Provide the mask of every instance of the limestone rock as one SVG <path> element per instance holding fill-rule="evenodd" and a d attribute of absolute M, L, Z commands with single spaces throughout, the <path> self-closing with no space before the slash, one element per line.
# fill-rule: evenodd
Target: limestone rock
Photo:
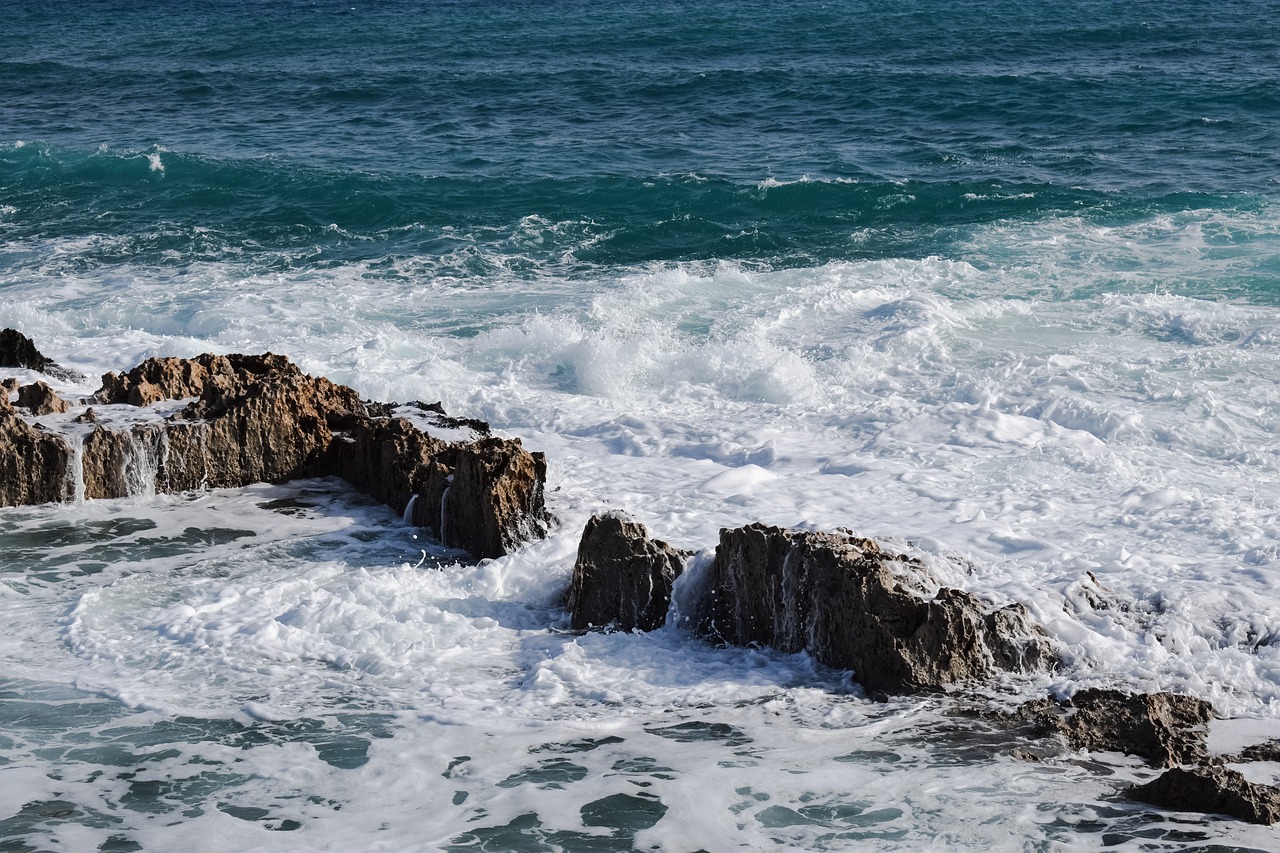
<path fill-rule="evenodd" d="M 31 425 L 9 404 L 6 397 L 0 408 L 0 505 L 10 506 L 36 504 L 70 499 L 73 487 L 67 473 L 71 451 L 66 441 L 60 437 Z"/>
<path fill-rule="evenodd" d="M 56 378 L 68 381 L 82 381 L 85 377 L 76 371 L 62 367 L 41 353 L 31 339 L 14 329 L 7 328 L 0 331 L 0 367 L 14 367 L 34 370 Z"/>
<path fill-rule="evenodd" d="M 1130 788 L 1127 794 L 1133 799 L 1171 810 L 1224 814 L 1257 824 L 1271 825 L 1280 820 L 1280 789 L 1250 782 L 1241 773 L 1220 765 L 1204 765 L 1192 768 L 1174 767 L 1148 783 Z"/>
<path fill-rule="evenodd" d="M 59 413 L 67 413 L 70 409 L 70 404 L 59 396 L 45 383 L 41 381 L 21 387 L 17 390 L 18 396 L 17 405 L 30 410 L 32 414 L 38 416 Z"/>
<path fill-rule="evenodd" d="M 1227 759 L 1231 763 L 1237 763 L 1255 761 L 1280 762 L 1280 740 L 1271 739 L 1267 741 L 1246 746 L 1238 757 Z"/>
<path fill-rule="evenodd" d="M 1088 689 L 1077 692 L 1069 701 L 1061 702 L 1048 698 L 1029 703 L 1022 708 L 1021 714 L 1032 721 L 1041 734 L 1062 734 L 1073 749 L 1122 752 L 1142 757 L 1157 767 L 1170 767 L 1180 764 L 1201 762 L 1207 758 L 1207 726 L 1213 715 L 1213 706 L 1208 702 L 1191 696 L 1167 693 L 1127 694 L 1113 689 Z"/>
<path fill-rule="evenodd" d="M 592 517 L 585 527 L 578 551 L 568 601 L 572 627 L 578 629 L 611 625 L 620 630 L 652 630 L 664 624 L 670 604 L 674 581 L 683 571 L 684 559 L 678 551 L 662 541 L 651 539 L 645 525 L 610 514 Z"/>
<path fill-rule="evenodd" d="M 544 508 L 545 457 L 525 451 L 518 440 L 483 435 L 472 440 L 443 441 L 400 419 L 365 405 L 353 389 L 307 375 L 281 355 L 203 355 L 193 359 L 152 358 L 127 373 L 106 373 L 96 399 L 103 404 L 92 420 L 87 412 L 75 420 L 97 425 L 83 441 L 82 464 L 86 498 L 109 498 L 141 493 L 244 486 L 256 482 L 278 483 L 301 477 L 338 476 L 403 513 L 409 508 L 412 522 L 432 527 L 445 544 L 463 548 L 478 557 L 500 556 L 524 541 L 545 535 L 550 519 Z M 68 478 L 69 441 L 49 434 L 48 448 L 61 448 L 61 463 L 47 453 L 35 460 L 38 435 L 15 413 L 11 448 L 0 445 L 0 462 L 18 478 L 24 468 L 49 481 L 38 488 L 9 486 L 0 495 L 5 504 L 45 502 L 65 498 L 66 491 L 49 485 Z M 113 428 L 100 410 L 113 405 L 151 406 L 162 400 L 180 400 L 195 398 L 179 411 L 149 423 Z M 45 471 L 28 463 L 50 458 Z M 483 423 L 452 419 L 470 429 Z"/>
<path fill-rule="evenodd" d="M 302 371 L 285 357 L 269 353 L 258 355 L 216 355 L 207 353 L 191 359 L 167 357 L 149 359 L 126 373 L 109 372 L 102 377 L 102 386 L 96 396 L 102 403 L 126 403 L 137 406 L 149 405 L 162 400 L 176 400 L 201 396 L 209 386 L 211 398 L 230 393 L 268 377 L 288 376 L 303 377 Z"/>
<path fill-rule="evenodd" d="M 790 531 L 758 524 L 722 532 L 709 580 L 709 598 L 699 626 L 710 637 L 737 645 L 764 644 L 789 653 L 806 649 L 825 665 L 851 669 L 867 690 L 908 691 L 943 688 L 948 685 L 989 678 L 1000 669 L 1028 670 L 1043 667 L 1054 660 L 1046 639 L 1019 608 L 991 613 L 975 596 L 957 589 L 939 588 L 922 563 L 908 557 L 886 553 L 872 540 L 837 534 Z"/>

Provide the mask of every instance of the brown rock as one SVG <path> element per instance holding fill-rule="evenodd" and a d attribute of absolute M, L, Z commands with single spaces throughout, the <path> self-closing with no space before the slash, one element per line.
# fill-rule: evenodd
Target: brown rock
<path fill-rule="evenodd" d="M 1280 762 L 1280 740 L 1273 739 L 1264 742 L 1250 745 L 1244 748 L 1237 759 L 1228 759 L 1234 763 L 1258 761 Z"/>
<path fill-rule="evenodd" d="M 1044 635 L 1027 621 L 1024 610 L 1014 609 L 993 618 L 978 599 L 964 591 L 938 587 L 923 564 L 911 558 L 885 553 L 875 541 L 842 535 L 790 531 L 758 524 L 722 532 L 709 582 L 709 598 L 699 621 L 701 630 L 713 638 L 737 645 L 763 644 L 788 652 L 806 649 L 826 665 L 851 669 L 868 690 L 915 691 L 988 678 L 1001 668 L 1024 669 L 1040 667 L 1054 660 Z M 1015 629 L 1026 633 L 1007 637 L 999 632 Z"/>
<path fill-rule="evenodd" d="M 683 572 L 684 560 L 680 553 L 664 542 L 650 538 L 644 525 L 613 515 L 591 517 L 585 527 L 578 551 L 568 601 L 572 627 L 578 630 L 610 625 L 624 631 L 636 629 L 646 631 L 661 627 L 665 622 L 670 604 L 674 580 Z"/>
<path fill-rule="evenodd" d="M 192 359 L 174 358 L 151 358 L 124 374 L 104 373 L 102 386 L 96 395 L 103 403 L 129 403 L 133 405 L 146 405 L 164 399 L 176 400 L 201 396 L 208 386 L 226 393 L 268 377 L 284 375 L 303 376 L 302 372 L 285 357 L 269 353 L 260 355 L 216 355 L 207 353 Z M 129 398 L 136 387 L 135 399 L 149 402 L 135 402 Z"/>
<path fill-rule="evenodd" d="M 70 499 L 74 490 L 66 473 L 71 449 L 62 438 L 35 427 L 22 418 L 7 402 L 0 406 L 0 505 L 11 506 L 36 504 Z"/>
<path fill-rule="evenodd" d="M 402 513 L 413 502 L 412 521 L 431 527 L 445 544 L 467 549 L 478 557 L 500 556 L 528 539 L 544 536 L 550 519 L 544 509 L 545 458 L 525 451 L 519 441 L 483 435 L 473 441 L 445 442 L 424 432 L 403 418 L 373 417 L 354 390 L 322 378 L 308 377 L 282 355 L 203 355 L 194 359 L 152 358 L 125 374 L 107 373 L 96 398 L 106 404 L 150 405 L 161 400 L 197 398 L 180 411 L 159 422 L 119 429 L 100 424 L 84 441 L 82 458 L 86 498 L 109 498 L 141 493 L 242 486 L 257 482 L 277 483 L 300 477 L 337 475 Z M 14 491 L 13 504 L 59 499 L 48 489 Z"/>
<path fill-rule="evenodd" d="M 1280 819 L 1280 789 L 1250 782 L 1239 772 L 1220 765 L 1206 765 L 1193 768 L 1171 768 L 1147 784 L 1130 787 L 1127 795 L 1133 799 L 1169 810 L 1224 814 L 1256 824 L 1273 825 Z"/>
<path fill-rule="evenodd" d="M 1167 693 L 1126 694 L 1112 689 L 1086 689 L 1078 692 L 1069 700 L 1062 702 L 1048 698 L 1029 703 L 1020 709 L 1020 716 L 1031 720 L 1041 734 L 1062 734 L 1073 749 L 1112 751 L 1141 756 L 1157 767 L 1171 767 L 1179 764 L 1201 762 L 1207 758 L 1207 726 L 1213 715 L 1213 707 L 1209 702 L 1190 696 Z"/>
<path fill-rule="evenodd" d="M 33 415 L 38 416 L 59 413 L 66 413 L 70 408 L 69 403 L 61 398 L 44 382 L 39 381 L 19 388 L 17 405 L 29 409 Z"/>

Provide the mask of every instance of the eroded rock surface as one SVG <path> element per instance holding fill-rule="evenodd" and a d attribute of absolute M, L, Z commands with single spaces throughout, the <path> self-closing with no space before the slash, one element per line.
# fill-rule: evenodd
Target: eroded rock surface
<path fill-rule="evenodd" d="M 36 504 L 70 499 L 73 493 L 73 486 L 67 474 L 72 449 L 63 438 L 28 423 L 11 405 L 6 395 L 0 395 L 0 505 L 10 506 Z"/>
<path fill-rule="evenodd" d="M 1208 755 L 1207 746 L 1208 724 L 1213 716 L 1213 706 L 1209 702 L 1190 696 L 1162 692 L 1139 694 L 1129 694 L 1109 689 L 1086 689 L 1078 692 L 1067 702 L 1048 698 L 1023 705 L 1022 715 L 1033 722 L 1041 734 L 1061 734 L 1073 749 L 1120 752 L 1140 756 L 1158 768 L 1204 761 Z"/>
<path fill-rule="evenodd" d="M 1129 798 L 1172 810 L 1224 814 L 1257 824 L 1271 825 L 1280 820 L 1280 789 L 1251 782 L 1237 771 L 1221 765 L 1203 765 L 1192 768 L 1177 767 L 1167 770 L 1159 777 L 1143 785 L 1131 787 L 1128 792 Z"/>
<path fill-rule="evenodd" d="M 651 538 L 645 525 L 612 514 L 592 517 L 585 527 L 578 551 L 568 601 L 572 625 L 576 630 L 609 625 L 621 630 L 652 630 L 663 625 L 669 609 L 674 582 L 684 569 L 684 557 L 668 544 Z"/>
<path fill-rule="evenodd" d="M 1047 667 L 1054 659 L 1046 638 L 1017 606 L 994 611 L 968 592 L 938 586 L 920 561 L 883 551 L 873 540 L 835 534 L 793 531 L 758 524 L 722 532 L 709 582 L 709 595 L 699 628 L 711 637 L 736 645 L 762 644 L 787 652 L 807 650 L 826 665 L 854 670 L 855 677 L 869 690 L 916 691 L 989 678 L 1001 669 L 1028 671 Z"/>
<path fill-rule="evenodd" d="M 0 500 L 9 505 L 67 499 L 68 460 L 80 459 L 86 498 L 113 498 L 130 494 L 244 486 L 256 482 L 278 483 L 302 477 L 338 476 L 410 517 L 414 523 L 431 528 L 444 544 L 466 549 L 478 557 L 500 556 L 522 542 L 545 535 L 549 519 L 544 507 L 545 458 L 524 450 L 519 440 L 486 436 L 448 442 L 427 434 L 409 421 L 377 410 L 372 414 L 353 389 L 307 375 L 282 355 L 203 355 L 193 359 L 153 358 L 125 373 L 107 373 L 97 397 L 101 403 L 94 417 L 78 416 L 76 422 L 92 426 L 76 455 L 73 438 L 38 434 L 16 414 L 5 414 L 11 449 L 0 443 L 0 466 L 27 484 L 0 490 Z M 114 426 L 103 414 L 113 406 L 147 407 L 166 400 L 189 400 L 185 407 L 148 421 Z"/>
<path fill-rule="evenodd" d="M 27 409 L 34 415 L 38 416 L 57 413 L 64 413 L 70 410 L 70 404 L 50 388 L 46 383 L 38 381 L 31 384 L 19 387 L 17 391 L 18 396 L 17 405 Z"/>

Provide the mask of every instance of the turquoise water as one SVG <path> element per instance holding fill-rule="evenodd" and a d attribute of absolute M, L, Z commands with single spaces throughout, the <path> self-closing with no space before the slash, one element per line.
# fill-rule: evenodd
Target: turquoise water
<path fill-rule="evenodd" d="M 234 256 L 243 264 L 277 268 L 486 250 L 456 273 L 484 277 L 497 264 L 531 276 L 548 269 L 573 276 L 599 267 L 715 258 L 802 267 L 840 259 L 965 255 L 964 239 L 985 223 L 1079 217 L 1086 223 L 1118 225 L 1185 210 L 1254 211 L 1271 203 L 1280 185 L 1279 7 L 1268 2 L 1030 5 L 1007 3 L 711 3 L 216 3 L 195 11 L 148 3 L 18 3 L 10 5 L 0 64 L 6 95 L 0 107 L 0 188 L 13 211 L 1 221 L 10 270 L 35 261 L 12 255 L 14 242 L 110 234 L 122 241 L 76 253 L 82 265 L 142 262 L 168 266 Z M 1223 282 L 1231 294 L 1270 294 L 1275 269 Z M 530 217 L 545 225 L 530 237 Z"/>
<path fill-rule="evenodd" d="M 0 512 L 0 850 L 567 850 L 1268 849 L 1274 837 L 1224 820 L 1157 813 L 1119 795 L 1143 769 L 1071 756 L 1035 765 L 1008 758 L 1003 737 L 958 726 L 935 700 L 870 703 L 849 675 L 765 650 L 714 649 L 672 625 L 648 635 L 569 634 L 562 603 L 580 532 L 591 512 L 622 508 L 682 548 L 711 546 L 720 527 L 759 522 L 850 529 L 920 550 L 953 583 L 995 602 L 1024 602 L 1063 653 L 1064 671 L 1000 688 L 1023 698 L 1084 684 L 1187 691 L 1215 701 L 1221 715 L 1280 718 L 1280 649 L 1262 641 L 1280 628 L 1280 2 L 741 2 L 156 2 L 13 0 L 0 26 L 0 327 L 19 326 L 57 361 L 95 377 L 153 355 L 276 350 L 377 400 L 436 399 L 548 453 L 552 537 L 502 560 L 474 565 L 330 482 Z"/>

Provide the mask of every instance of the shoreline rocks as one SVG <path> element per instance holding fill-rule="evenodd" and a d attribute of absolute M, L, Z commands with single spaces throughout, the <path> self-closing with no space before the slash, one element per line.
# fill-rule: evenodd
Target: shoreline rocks
<path fill-rule="evenodd" d="M 1157 778 L 1147 783 L 1130 787 L 1126 793 L 1131 799 L 1169 810 L 1222 814 L 1256 824 L 1272 825 L 1280 821 L 1280 788 L 1250 782 L 1240 772 L 1221 765 L 1201 765 L 1192 768 L 1175 767 L 1167 770 Z"/>
<path fill-rule="evenodd" d="M 578 551 L 567 601 L 574 630 L 608 626 L 624 631 L 636 629 L 647 631 L 661 627 L 666 620 L 675 581 L 684 570 L 684 556 L 665 542 L 651 538 L 645 526 L 613 514 L 591 517 L 585 527 Z"/>
<path fill-rule="evenodd" d="M 793 531 L 756 524 L 722 532 L 708 583 L 707 605 L 698 625 L 703 635 L 734 645 L 764 644 L 784 652 L 808 651 L 823 664 L 852 671 L 867 690 L 898 692 L 938 690 L 960 683 L 987 680 L 999 671 L 1030 672 L 1050 668 L 1056 660 L 1045 637 L 1019 605 L 992 609 L 967 592 L 939 586 L 919 560 L 886 552 L 872 540 L 840 534 Z"/>
<path fill-rule="evenodd" d="M 501 556 L 525 541 L 545 536 L 551 520 L 544 506 L 546 463 L 543 454 L 526 452 L 519 440 L 491 436 L 482 422 L 446 418 L 438 406 L 400 407 L 365 404 L 353 389 L 306 374 L 283 355 L 202 355 L 192 359 L 152 358 L 125 373 L 106 373 L 94 407 L 71 419 L 82 427 L 62 435 L 32 424 L 5 398 L 0 408 L 0 505 L 19 505 L 71 500 L 79 490 L 88 499 L 116 498 L 147 492 L 173 493 L 198 489 L 239 487 L 258 482 L 280 483 L 303 477 L 337 476 L 432 531 L 443 544 L 465 549 L 478 558 Z M 71 407 L 41 382 L 19 389 L 19 404 L 35 414 L 67 413 Z M 142 422 L 112 423 L 111 411 L 143 410 L 152 413 Z M 446 441 L 426 431 L 437 427 L 462 434 Z M 168 412 L 153 411 L 157 403 L 188 401 Z"/>
<path fill-rule="evenodd" d="M 1061 735 L 1073 750 L 1114 751 L 1141 757 L 1154 767 L 1167 768 L 1183 764 L 1200 763 L 1208 760 L 1207 727 L 1213 716 L 1213 704 L 1192 696 L 1168 693 L 1127 694 L 1117 690 L 1092 688 L 1078 691 L 1069 700 L 1041 699 L 1020 707 L 1018 716 L 1030 720 L 1040 735 Z"/>

